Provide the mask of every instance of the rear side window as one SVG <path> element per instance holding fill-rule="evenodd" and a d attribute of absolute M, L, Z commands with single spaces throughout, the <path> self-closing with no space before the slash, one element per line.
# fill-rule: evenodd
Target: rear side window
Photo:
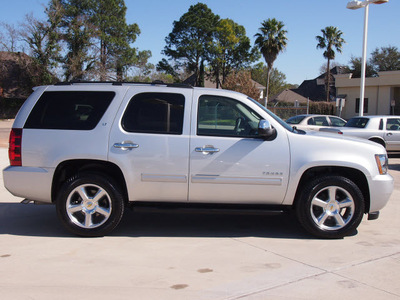
<path fill-rule="evenodd" d="M 30 115 L 24 127 L 26 128 L 39 129 L 81 130 L 90 130 L 94 129 L 104 114 L 115 95 L 115 92 L 99 92 L 77 91 L 64 91 L 62 92 L 45 92 L 37 102 Z"/>
<path fill-rule="evenodd" d="M 185 98 L 182 94 L 168 93 L 142 93 L 136 95 L 131 99 L 122 119 L 122 125 L 124 129 L 129 132 L 149 133 L 168 134 L 182 134 L 184 113 Z"/>

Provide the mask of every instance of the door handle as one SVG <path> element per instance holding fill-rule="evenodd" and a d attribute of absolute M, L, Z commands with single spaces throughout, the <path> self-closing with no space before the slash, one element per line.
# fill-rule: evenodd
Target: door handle
<path fill-rule="evenodd" d="M 392 136 L 393 134 L 389 132 L 390 133 L 385 134 L 388 136 Z"/>
<path fill-rule="evenodd" d="M 139 146 L 138 144 L 130 143 L 116 143 L 112 146 L 115 148 L 117 148 L 123 150 L 129 150 L 134 148 L 138 148 Z"/>
<path fill-rule="evenodd" d="M 196 147 L 195 150 L 197 152 L 202 152 L 204 154 L 215 153 L 220 151 L 220 149 L 219 148 L 215 148 L 212 146 L 206 146 L 202 147 Z"/>

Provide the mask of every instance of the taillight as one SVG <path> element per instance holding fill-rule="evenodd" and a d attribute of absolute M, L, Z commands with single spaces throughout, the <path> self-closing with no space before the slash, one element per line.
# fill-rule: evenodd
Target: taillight
<path fill-rule="evenodd" d="M 13 127 L 10 133 L 9 144 L 9 155 L 10 165 L 13 166 L 22 166 L 21 146 L 22 144 L 22 129 L 14 128 Z"/>

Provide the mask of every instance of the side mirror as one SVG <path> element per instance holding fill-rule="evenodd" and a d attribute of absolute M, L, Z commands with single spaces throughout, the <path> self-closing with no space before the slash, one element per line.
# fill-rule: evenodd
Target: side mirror
<path fill-rule="evenodd" d="M 272 139 L 275 138 L 276 134 L 276 129 L 272 127 L 269 121 L 267 120 L 261 119 L 258 126 L 258 135 L 262 138 L 266 140 Z"/>

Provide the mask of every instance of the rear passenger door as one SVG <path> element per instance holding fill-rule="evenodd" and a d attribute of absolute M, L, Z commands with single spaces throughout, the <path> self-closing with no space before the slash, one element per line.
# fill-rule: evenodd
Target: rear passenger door
<path fill-rule="evenodd" d="M 127 186 L 130 201 L 187 201 L 188 191 L 189 143 L 189 121 L 191 105 L 192 89 L 153 88 L 141 87 L 133 87 L 128 91 L 117 118 L 114 123 L 110 137 L 109 148 L 109 160 L 115 163 L 122 169 Z"/>
<path fill-rule="evenodd" d="M 387 151 L 399 151 L 400 149 L 400 118 L 396 117 L 389 117 L 386 122 L 386 128 L 385 135 L 386 145 Z"/>

